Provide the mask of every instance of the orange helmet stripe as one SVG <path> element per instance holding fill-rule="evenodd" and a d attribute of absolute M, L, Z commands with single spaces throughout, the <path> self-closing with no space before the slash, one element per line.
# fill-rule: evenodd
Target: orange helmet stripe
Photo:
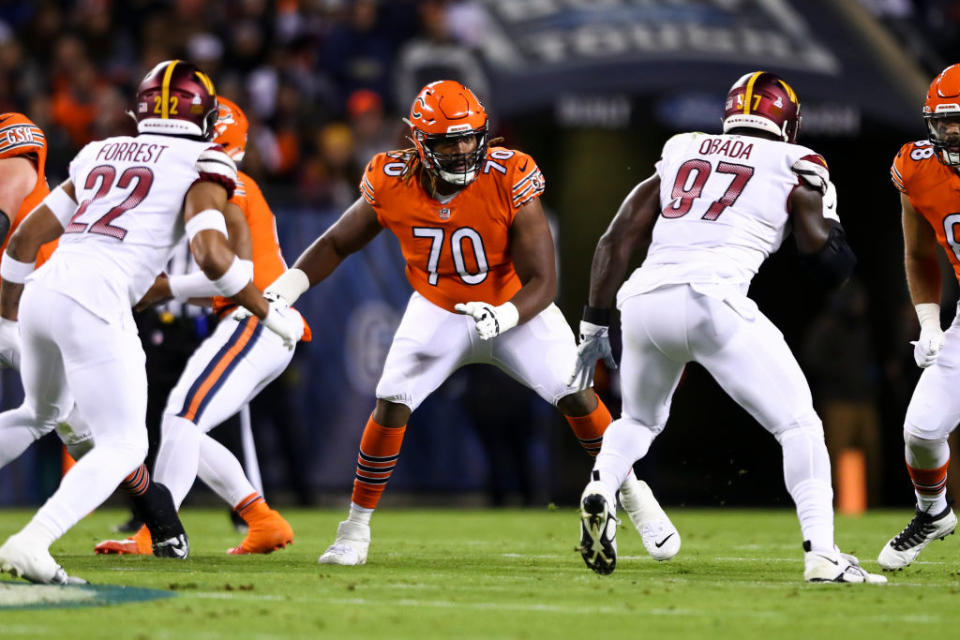
<path fill-rule="evenodd" d="M 751 76 L 746 85 L 744 97 L 743 114 L 749 114 L 751 110 L 751 103 L 753 95 L 753 89 L 756 81 L 765 71 L 757 71 Z"/>
<path fill-rule="evenodd" d="M 165 70 L 162 82 L 161 105 L 161 119 L 169 119 L 169 92 L 171 79 L 174 69 L 181 60 L 173 60 L 167 67 Z"/>

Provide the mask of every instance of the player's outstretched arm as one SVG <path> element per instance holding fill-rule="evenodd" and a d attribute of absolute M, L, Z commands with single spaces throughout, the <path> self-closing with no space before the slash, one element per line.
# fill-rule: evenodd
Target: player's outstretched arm
<path fill-rule="evenodd" d="M 626 274 L 632 254 L 636 251 L 645 253 L 651 241 L 653 228 L 660 210 L 659 203 L 660 177 L 654 174 L 636 186 L 623 201 L 609 226 L 598 242 L 592 261 L 588 304 L 592 308 L 608 310 L 613 306 L 615 294 Z"/>
<path fill-rule="evenodd" d="M 798 249 L 802 259 L 821 282 L 828 286 L 836 286 L 846 281 L 852 273 L 857 261 L 855 256 L 847 241 L 836 211 L 836 191 L 828 181 L 826 191 L 822 196 L 821 191 L 805 184 L 798 185 L 791 194 L 788 203 L 794 233 Z"/>
<path fill-rule="evenodd" d="M 901 193 L 902 220 L 904 240 L 905 270 L 909 291 L 916 310 L 921 329 L 919 339 L 913 343 L 915 360 L 922 369 L 935 363 L 945 341 L 944 335 L 940 325 L 940 310 L 941 276 L 937 256 L 937 242 L 935 232 L 929 223 L 915 210 L 906 194 Z"/>
<path fill-rule="evenodd" d="M 66 225 L 77 209 L 76 194 L 71 181 L 67 180 L 49 194 L 22 222 L 11 237 L 4 256 L 0 262 L 0 278 L 2 282 L 0 289 L 0 316 L 7 320 L 17 321 L 19 302 L 25 279 L 34 269 L 37 255 L 42 245 L 57 239 L 63 232 Z"/>
<path fill-rule="evenodd" d="M 636 186 L 623 201 L 609 226 L 598 242 L 592 261 L 588 304 L 584 309 L 580 325 L 577 361 L 568 383 L 583 388 L 591 387 L 597 362 L 602 359 L 609 368 L 615 369 L 616 365 L 609 339 L 609 324 L 615 293 L 625 277 L 632 254 L 636 251 L 645 254 L 651 241 L 653 228 L 660 211 L 660 179 L 656 173 Z"/>
<path fill-rule="evenodd" d="M 0 242 L 5 240 L 14 219 L 24 200 L 36 186 L 38 174 L 34 164 L 26 157 L 19 156 L 0 159 L 0 214 Z"/>
<path fill-rule="evenodd" d="M 306 290 L 328 277 L 347 256 L 363 248 L 376 237 L 383 228 L 380 223 L 372 206 L 361 197 L 351 205 L 335 223 L 307 248 L 290 268 L 268 287 L 265 292 L 277 296 L 289 305 L 293 304 Z"/>

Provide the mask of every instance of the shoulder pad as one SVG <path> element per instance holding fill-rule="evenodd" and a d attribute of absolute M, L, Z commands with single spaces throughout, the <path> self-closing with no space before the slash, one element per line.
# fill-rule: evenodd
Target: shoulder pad
<path fill-rule="evenodd" d="M 812 153 L 803 156 L 794 162 L 791 168 L 801 181 L 811 187 L 818 190 L 822 194 L 826 193 L 829 180 L 829 170 L 826 162 L 824 158 L 818 154 Z"/>
<path fill-rule="evenodd" d="M 228 193 L 228 198 L 232 198 L 238 180 L 237 169 L 234 162 L 221 146 L 213 145 L 201 151 L 196 162 L 196 169 L 200 176 L 201 181 L 217 182 L 226 188 Z"/>
<path fill-rule="evenodd" d="M 930 140 L 920 140 L 908 143 L 902 146 L 895 157 L 891 166 L 891 179 L 895 187 L 903 193 L 907 193 L 911 178 L 926 165 L 925 161 L 935 157 L 935 151 Z"/>
<path fill-rule="evenodd" d="M 385 184 L 384 180 L 399 179 L 404 177 L 409 169 L 413 152 L 403 151 L 389 151 L 376 154 L 368 163 L 361 177 L 359 186 L 362 197 L 371 205 L 378 205 L 377 196 Z"/>
<path fill-rule="evenodd" d="M 46 140 L 42 130 L 24 115 L 19 113 L 5 113 L 0 115 L 0 158 L 4 158 L 38 153 L 46 149 Z"/>
<path fill-rule="evenodd" d="M 542 195 L 545 190 L 545 179 L 540 169 L 532 157 L 524 152 L 497 147 L 488 150 L 487 159 L 483 171 L 487 172 L 489 163 L 502 163 L 507 167 L 513 208 L 519 209 L 532 200 Z"/>

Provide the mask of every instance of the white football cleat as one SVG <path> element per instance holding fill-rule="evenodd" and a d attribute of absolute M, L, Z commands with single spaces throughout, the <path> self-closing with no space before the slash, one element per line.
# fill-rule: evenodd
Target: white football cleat
<path fill-rule="evenodd" d="M 342 521 L 338 526 L 335 542 L 318 558 L 318 563 L 325 564 L 353 566 L 365 564 L 367 558 L 370 541 L 370 525 L 348 521 Z"/>
<path fill-rule="evenodd" d="M 84 579 L 68 576 L 64 569 L 56 562 L 47 549 L 28 540 L 20 532 L 9 537 L 0 549 L 0 571 L 9 573 L 16 577 L 21 577 L 31 582 L 41 584 L 69 585 L 74 584 L 88 584 Z"/>
<path fill-rule="evenodd" d="M 587 566 L 598 574 L 607 575 L 613 572 L 616 566 L 616 530 L 619 523 L 616 517 L 615 499 L 601 482 L 593 480 L 585 488 L 580 499 L 580 511 L 581 529 L 579 550 Z"/>
<path fill-rule="evenodd" d="M 681 539 L 678 531 L 657 501 L 648 485 L 630 474 L 620 488 L 620 502 L 641 537 L 644 546 L 651 557 L 658 561 L 667 561 L 677 555 L 681 546 Z"/>
<path fill-rule="evenodd" d="M 911 564 L 928 544 L 937 539 L 943 540 L 947 536 L 953 534 L 959 520 L 949 506 L 943 511 L 934 515 L 918 510 L 909 524 L 896 536 L 889 541 L 880 552 L 878 562 L 884 570 L 899 570 Z"/>
<path fill-rule="evenodd" d="M 804 560 L 805 569 L 804 578 L 807 582 L 820 583 L 856 583 L 883 584 L 887 582 L 887 578 L 879 574 L 871 574 L 861 567 L 857 558 L 849 554 L 842 553 L 835 547 L 833 551 L 823 552 L 809 549 L 809 543 L 804 542 L 805 551 Z"/>

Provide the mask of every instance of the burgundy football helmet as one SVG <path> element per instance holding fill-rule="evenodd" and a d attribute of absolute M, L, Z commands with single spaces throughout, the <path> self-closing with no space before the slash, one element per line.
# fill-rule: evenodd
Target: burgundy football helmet
<path fill-rule="evenodd" d="M 181 60 L 169 60 L 157 64 L 144 78 L 137 91 L 134 115 L 139 133 L 145 133 L 198 136 L 206 140 L 212 139 L 218 115 L 218 105 L 215 88 L 210 78 L 190 62 Z"/>
<path fill-rule="evenodd" d="M 756 71 L 742 76 L 731 88 L 727 95 L 723 125 L 724 133 L 740 128 L 760 130 L 777 136 L 784 142 L 795 143 L 800 126 L 801 121 L 799 100 L 794 90 L 783 80 L 775 74 L 763 71 Z"/>

